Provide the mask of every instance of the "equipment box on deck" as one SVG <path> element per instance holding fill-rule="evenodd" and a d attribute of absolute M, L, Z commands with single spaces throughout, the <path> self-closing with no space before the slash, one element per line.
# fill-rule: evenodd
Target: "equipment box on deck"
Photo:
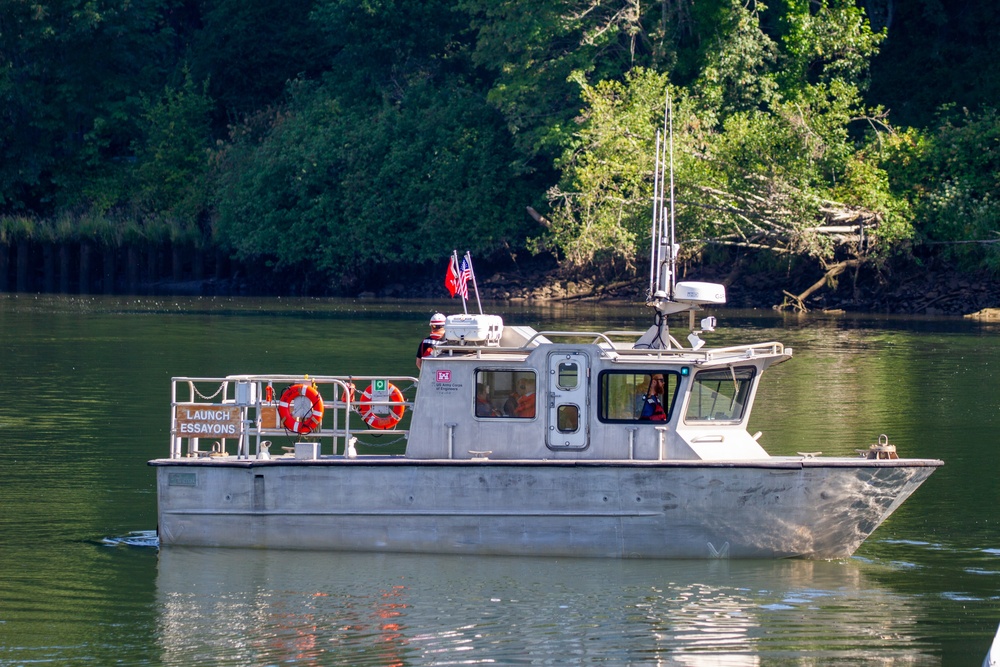
<path fill-rule="evenodd" d="M 491 346 L 498 346 L 503 332 L 503 324 L 501 316 L 489 315 L 460 314 L 447 316 L 445 330 L 446 341 L 462 343 L 485 343 Z"/>

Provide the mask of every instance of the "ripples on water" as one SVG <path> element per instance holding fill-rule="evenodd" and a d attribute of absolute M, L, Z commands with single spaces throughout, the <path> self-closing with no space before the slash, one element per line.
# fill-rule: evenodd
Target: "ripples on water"
<path fill-rule="evenodd" d="M 169 376 L 236 372 L 396 371 L 412 369 L 413 351 L 438 303 L 404 307 L 307 301 L 35 299 L 0 299 L 0 368 L 10 391 L 0 409 L 0 665 L 272 665 L 627 664 L 642 665 L 979 665 L 1000 619 L 1000 532 L 997 528 L 996 437 L 1000 424 L 994 378 L 1000 363 L 995 329 L 969 322 L 823 319 L 723 312 L 711 343 L 726 344 L 745 338 L 782 341 L 796 349 L 794 359 L 767 372 L 751 425 L 771 453 L 851 454 L 886 432 L 903 454 L 946 459 L 943 467 L 850 560 L 842 562 L 622 562 L 143 548 L 156 521 L 154 475 L 145 462 L 166 452 Z M 649 323 L 634 310 L 583 308 L 505 310 L 506 321 L 558 328 L 633 329 Z"/>
<path fill-rule="evenodd" d="M 123 536 L 111 537 L 106 537 L 101 540 L 101 543 L 108 546 L 125 546 L 155 548 L 159 547 L 158 535 L 156 530 L 145 530 L 143 531 L 133 531 Z"/>
<path fill-rule="evenodd" d="M 912 601 L 873 582 L 865 567 L 853 562 L 657 562 L 335 554 L 244 551 L 226 552 L 172 547 L 161 551 L 157 584 L 161 612 L 160 642 L 166 664 L 188 664 L 210 655 L 230 656 L 227 664 L 282 664 L 286 663 L 363 665 L 532 664 L 637 664 L 698 665 L 831 664 L 939 664 L 928 644 L 913 638 L 918 612 Z"/>

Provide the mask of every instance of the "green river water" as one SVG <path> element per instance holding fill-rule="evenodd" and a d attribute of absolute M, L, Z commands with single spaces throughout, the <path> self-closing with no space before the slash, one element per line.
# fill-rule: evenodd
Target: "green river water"
<path fill-rule="evenodd" d="M 430 313 L 454 305 L 444 302 L 61 297 L 0 294 L 0 378 L 8 389 L 0 407 L 0 665 L 452 665 L 980 665 L 1000 621 L 1000 491 L 997 447 L 1000 424 L 1000 326 L 959 319 L 795 316 L 719 309 L 719 331 L 706 335 L 710 345 L 776 339 L 795 349 L 794 358 L 766 372 L 749 429 L 773 455 L 822 450 L 824 454 L 852 454 L 886 433 L 904 456 L 942 458 L 946 464 L 849 559 L 841 561 L 633 561 L 415 556 L 112 546 L 106 539 L 156 529 L 155 473 L 146 460 L 168 455 L 169 377 L 236 373 L 409 374 Z M 540 329 L 645 329 L 651 316 L 643 307 L 521 307 L 490 307 L 506 321 Z"/>

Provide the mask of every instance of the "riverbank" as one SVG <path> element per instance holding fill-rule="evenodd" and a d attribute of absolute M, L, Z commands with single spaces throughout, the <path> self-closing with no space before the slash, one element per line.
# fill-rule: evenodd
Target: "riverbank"
<path fill-rule="evenodd" d="M 382 286 L 352 293 L 341 286 L 330 286 L 305 271 L 277 273 L 269 268 L 244 266 L 219 251 L 202 251 L 177 243 L 113 249 L 86 243 L 60 245 L 19 243 L 15 248 L 0 246 L 0 292 L 83 294 L 118 294 L 216 296 L 332 296 L 366 298 L 426 299 L 446 296 L 442 272 L 436 267 L 422 267 L 417 273 L 385 282 Z M 858 312 L 921 315 L 967 316 L 1000 307 L 1000 280 L 988 273 L 965 273 L 934 258 L 919 266 L 913 259 L 880 273 L 867 269 L 847 269 L 825 281 L 821 269 L 803 262 L 796 270 L 767 272 L 745 260 L 691 268 L 680 279 L 726 284 L 729 308 L 776 309 L 794 312 Z M 483 300 L 537 303 L 562 302 L 642 302 L 645 298 L 649 278 L 607 281 L 567 276 L 551 256 L 535 256 L 497 266 L 478 265 L 478 287 Z"/>
<path fill-rule="evenodd" d="M 817 312 L 855 312 L 918 315 L 970 316 L 1000 308 L 1000 280 L 985 273 L 965 273 L 949 268 L 920 269 L 913 267 L 899 270 L 887 276 L 862 271 L 855 275 L 841 274 L 834 284 L 824 284 L 799 302 L 796 298 L 815 284 L 822 275 L 791 275 L 770 273 L 735 274 L 708 269 L 692 272 L 681 279 L 721 283 L 727 286 L 727 306 L 735 308 L 758 309 Z M 480 295 L 485 300 L 538 303 L 557 302 L 642 302 L 645 298 L 648 279 L 603 283 L 591 280 L 571 280 L 562 275 L 557 268 L 545 268 L 494 273 L 479 280 Z M 362 292 L 358 297 L 423 298 L 443 292 L 442 280 L 428 279 L 406 284 L 394 283 L 377 292 Z"/>

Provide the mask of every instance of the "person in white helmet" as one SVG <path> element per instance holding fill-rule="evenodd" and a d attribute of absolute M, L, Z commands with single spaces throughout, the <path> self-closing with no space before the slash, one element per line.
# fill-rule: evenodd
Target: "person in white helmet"
<path fill-rule="evenodd" d="M 430 320 L 431 331 L 428 337 L 422 340 L 418 348 L 416 356 L 416 364 L 418 369 L 420 369 L 423 358 L 431 355 L 435 347 L 441 344 L 444 338 L 446 317 L 441 313 L 435 313 Z"/>

